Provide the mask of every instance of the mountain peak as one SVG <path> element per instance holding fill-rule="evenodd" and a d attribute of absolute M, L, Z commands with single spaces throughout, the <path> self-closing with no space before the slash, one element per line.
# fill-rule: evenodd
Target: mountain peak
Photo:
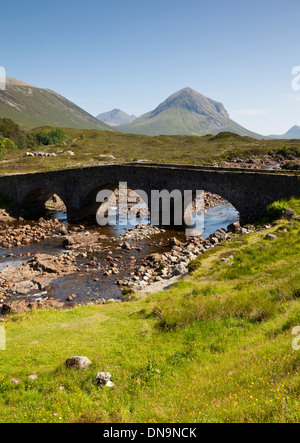
<path fill-rule="evenodd" d="M 110 126 L 114 126 L 125 125 L 133 122 L 137 118 L 133 115 L 131 116 L 123 111 L 119 109 L 116 108 L 111 111 L 100 114 L 96 117 L 97 119 L 106 124 Z"/>
<path fill-rule="evenodd" d="M 163 111 L 168 108 L 181 108 L 199 115 L 210 117 L 213 114 L 218 114 L 224 118 L 229 120 L 229 116 L 227 112 L 222 103 L 217 102 L 209 98 L 190 88 L 191 87 L 187 87 L 178 91 L 173 94 L 162 103 L 152 112 L 152 116 L 157 115 Z"/>
<path fill-rule="evenodd" d="M 271 135 L 270 138 L 279 139 L 300 139 L 300 126 L 295 125 L 289 129 L 285 134 L 281 135 Z"/>
<path fill-rule="evenodd" d="M 220 132 L 232 132 L 241 135 L 247 135 L 252 137 L 261 138 L 258 134 L 253 133 L 242 127 L 230 119 L 229 115 L 222 103 L 213 100 L 203 95 L 189 87 L 185 87 L 171 95 L 156 108 L 140 117 L 130 124 L 119 126 L 120 131 L 128 133 L 143 134 L 152 136 L 159 135 L 197 135 L 201 136 L 209 134 L 217 134 Z"/>

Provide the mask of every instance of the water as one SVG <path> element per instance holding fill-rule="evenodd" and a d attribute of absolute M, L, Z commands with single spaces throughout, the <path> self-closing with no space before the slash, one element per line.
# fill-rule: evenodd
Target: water
<path fill-rule="evenodd" d="M 239 215 L 235 208 L 231 204 L 227 203 L 213 207 L 208 210 L 204 217 L 204 230 L 202 235 L 205 239 L 208 237 L 218 229 L 227 229 L 228 225 L 238 220 L 239 220 Z"/>
<path fill-rule="evenodd" d="M 23 296 L 13 297 L 20 299 L 28 298 L 36 300 L 43 297 L 52 296 L 65 302 L 68 296 L 75 294 L 77 303 L 86 303 L 100 298 L 111 299 L 120 299 L 122 295 L 120 288 L 116 285 L 116 281 L 128 278 L 135 266 L 151 253 L 158 252 L 165 252 L 169 250 L 169 238 L 175 236 L 184 242 L 184 232 L 179 232 L 175 230 L 169 230 L 165 233 L 154 236 L 151 240 L 147 239 L 141 240 L 137 245 L 141 250 L 134 249 L 129 251 L 113 249 L 119 242 L 113 244 L 109 243 L 109 239 L 124 234 L 127 226 L 107 226 L 103 227 L 89 227 L 88 232 L 95 232 L 108 237 L 108 242 L 102 245 L 112 245 L 113 257 L 118 259 L 123 268 L 119 274 L 103 277 L 103 268 L 84 271 L 60 278 L 53 282 L 49 293 L 31 293 L 25 297 Z M 62 244 L 63 238 L 58 236 L 36 244 L 13 248 L 8 251 L 0 249 L 0 271 L 9 266 L 17 267 L 36 254 L 41 253 L 55 255 L 65 252 Z M 238 213 L 232 205 L 226 203 L 209 209 L 204 217 L 204 231 L 202 236 L 206 238 L 221 227 L 226 229 L 229 224 L 238 220 Z M 89 254 L 87 259 L 82 259 L 79 264 L 86 264 L 92 257 L 96 257 L 99 262 L 107 265 L 105 259 L 108 251 Z M 60 211 L 52 215 L 67 225 L 67 215 L 65 211 Z M 148 217 L 143 218 L 144 225 L 149 223 Z M 136 262 L 131 261 L 130 257 L 135 257 Z"/>

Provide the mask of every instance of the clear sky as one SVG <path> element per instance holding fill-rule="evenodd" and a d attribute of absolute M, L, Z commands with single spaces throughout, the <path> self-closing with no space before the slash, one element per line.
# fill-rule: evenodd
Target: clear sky
<path fill-rule="evenodd" d="M 188 86 L 209 97 L 223 103 L 233 119 L 249 129 L 265 135 L 273 133 L 284 133 L 293 125 L 300 125 L 300 92 L 292 89 L 292 67 L 300 65 L 299 37 L 300 17 L 300 0 L 131 0 L 11 0 L 0 4 L 1 27 L 0 66 L 5 67 L 8 76 L 17 78 L 37 86 L 55 90 L 94 115 L 119 107 L 130 114 L 140 115 L 153 109 L 170 95 L 178 90 Z"/>

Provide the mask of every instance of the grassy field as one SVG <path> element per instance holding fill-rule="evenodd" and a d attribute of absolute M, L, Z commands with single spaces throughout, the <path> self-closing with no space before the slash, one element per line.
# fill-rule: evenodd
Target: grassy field
<path fill-rule="evenodd" d="M 125 303 L 81 307 L 68 311 L 33 312 L 11 318 L 4 323 L 7 336 L 7 351 L 0 351 L 0 422 L 171 422 L 300 422 L 299 387 L 300 351 L 292 350 L 293 328 L 300 325 L 299 221 L 291 225 L 286 219 L 272 223 L 270 230 L 238 237 L 199 257 L 192 265 L 193 273 L 167 291 L 150 295 L 146 298 Z M 65 369 L 64 360 L 75 355 L 84 355 L 91 359 L 92 366 L 81 372 Z M 100 389 L 92 385 L 93 378 L 99 371 L 110 371 L 115 387 Z M 293 199 L 287 203 L 300 214 L 300 199 Z M 275 240 L 265 238 L 268 231 L 278 235 Z M 221 259 L 233 256 L 231 263 L 226 263 Z M 39 377 L 31 381 L 28 376 L 34 373 Z M 11 383 L 12 378 L 18 378 L 19 384 Z"/>
<path fill-rule="evenodd" d="M 152 137 L 141 135 L 124 134 L 116 132 L 92 130 L 63 129 L 68 137 L 66 144 L 39 148 L 35 149 L 43 152 L 55 153 L 58 157 L 28 157 L 25 150 L 12 150 L 0 158 L 0 173 L 28 172 L 99 165 L 109 163 L 124 163 L 141 160 L 152 162 L 203 165 L 211 165 L 216 161 L 229 160 L 236 158 L 245 158 L 255 155 L 261 156 L 270 154 L 276 157 L 283 151 L 291 151 L 300 154 L 300 140 L 258 140 L 233 134 L 200 137 L 194 136 L 162 136 Z M 70 155 L 70 150 L 76 155 Z"/>

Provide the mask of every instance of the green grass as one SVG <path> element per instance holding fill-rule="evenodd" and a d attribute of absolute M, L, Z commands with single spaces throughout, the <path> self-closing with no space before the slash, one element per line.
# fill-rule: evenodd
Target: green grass
<path fill-rule="evenodd" d="M 278 153 L 292 152 L 298 156 L 300 149 L 300 140 L 258 140 L 247 137 L 241 137 L 231 133 L 220 136 L 161 136 L 151 137 L 143 135 L 124 134 L 116 132 L 92 130 L 63 129 L 68 137 L 67 144 L 37 148 L 40 151 L 57 153 L 57 157 L 26 157 L 26 150 L 12 150 L 0 159 L 0 169 L 1 173 L 44 171 L 55 169 L 71 168 L 89 166 L 95 166 L 107 163 L 125 163 L 140 160 L 151 162 L 181 164 L 208 165 L 225 160 L 231 160 L 235 158 L 246 158 L 253 155 L 262 156 L 270 154 L 276 159 Z M 72 157 L 67 151 L 72 151 L 76 154 Z M 46 127 L 42 129 L 51 129 Z"/>
<path fill-rule="evenodd" d="M 266 231 L 240 237 L 215 249 L 200 257 L 193 263 L 191 274 L 168 291 L 151 295 L 146 298 L 127 303 L 83 307 L 68 311 L 33 312 L 10 318 L 5 324 L 7 336 L 7 351 L 0 351 L 0 422 L 7 422 L 210 422 L 300 422 L 299 387 L 300 351 L 292 350 L 292 329 L 300 324 L 299 222 L 294 221 L 294 226 L 286 225 L 287 220 L 274 222 L 270 230 L 278 236 L 277 240 L 265 239 Z M 92 366 L 82 372 L 66 370 L 64 360 L 74 355 L 85 355 L 92 360 Z M 91 381 L 98 371 L 110 371 L 115 388 L 98 389 Z M 289 203 L 299 214 L 300 199 L 292 199 Z M 232 265 L 220 260 L 233 255 Z M 38 380 L 29 380 L 27 376 L 36 372 Z M 11 378 L 18 378 L 20 382 L 17 386 L 11 382 Z"/>

